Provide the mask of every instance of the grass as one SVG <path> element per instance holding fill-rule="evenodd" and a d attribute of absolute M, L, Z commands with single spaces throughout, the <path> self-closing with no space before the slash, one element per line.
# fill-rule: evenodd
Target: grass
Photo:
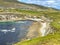
<path fill-rule="evenodd" d="M 52 22 L 51 25 L 55 28 L 60 29 L 60 23 L 56 22 Z"/>
<path fill-rule="evenodd" d="M 60 31 L 60 11 L 52 11 L 51 10 L 49 11 L 48 9 L 47 11 L 31 11 L 31 10 L 21 10 L 21 9 L 8 9 L 8 12 L 12 12 L 15 13 L 15 12 L 21 13 L 22 15 L 41 16 L 41 15 L 44 15 L 46 17 L 52 19 L 53 21 L 51 22 L 51 25 L 54 28 L 54 30 L 56 30 L 56 34 L 54 33 L 54 35 L 52 34 L 44 37 L 35 38 L 31 40 L 27 40 L 27 41 L 19 42 L 13 45 L 60 45 L 59 41 L 60 42 L 60 32 L 59 31 Z M 4 12 L 5 10 L 1 11 Z M 59 32 L 59 33 L 58 32 Z"/>
<path fill-rule="evenodd" d="M 60 29 L 60 11 L 44 11 L 38 12 L 34 11 L 30 11 L 26 10 L 28 11 L 20 10 L 18 11 L 24 13 L 25 12 L 27 14 L 40 16 L 41 15 L 47 16 L 45 17 L 49 18 L 53 20 L 51 23 L 51 25 L 54 29 L 55 31 L 56 29 L 56 33 L 50 34 L 44 37 L 42 37 L 34 38 L 34 39 L 21 42 L 19 42 L 13 45 L 60 45 L 60 31 L 59 33 Z"/>
<path fill-rule="evenodd" d="M 60 29 L 60 11 L 54 11 L 52 10 L 48 11 L 50 10 L 42 11 L 36 11 L 28 10 L 16 9 L 7 9 L 8 12 L 13 12 L 13 13 L 17 12 L 23 15 L 28 15 L 35 16 L 39 16 L 43 15 L 47 17 L 48 18 L 52 19 L 54 21 L 51 23 L 52 27 L 59 29 Z M 1 10 L 3 9 L 0 9 L 0 12 L 5 12 L 6 10 L 5 9 Z"/>
<path fill-rule="evenodd" d="M 60 35 L 57 33 L 53 35 L 51 34 L 44 37 L 41 37 L 35 38 L 31 40 L 20 42 L 19 42 L 13 45 L 60 45 Z"/>
<path fill-rule="evenodd" d="M 17 12 L 23 15 L 31 15 L 31 16 L 41 16 L 41 15 L 44 15 L 45 17 L 52 19 L 53 21 L 51 22 L 51 26 L 54 28 L 54 30 L 56 30 L 56 33 L 53 34 L 50 34 L 44 37 L 38 37 L 38 38 L 35 38 L 31 40 L 27 40 L 27 41 L 19 42 L 13 45 L 60 45 L 60 11 L 56 11 L 56 10 L 52 9 L 49 8 L 49 9 L 45 10 L 44 8 L 46 7 L 40 7 L 41 8 L 41 10 L 44 10 L 44 11 L 34 11 L 34 10 L 22 10 L 22 9 L 0 9 L 0 12 L 6 12 L 7 11 L 7 12 L 12 12 L 14 13 Z M 5 1 L 4 2 L 2 0 L 0 2 L 0 4 L 7 7 L 8 6 L 9 7 L 9 6 L 12 6 L 13 7 L 15 4 L 18 4 L 14 2 L 12 2 L 10 3 L 10 2 L 6 2 Z M 21 4 L 19 6 L 21 5 L 23 7 Z M 25 4 L 24 7 L 25 7 Z M 19 3 L 18 3 L 19 4 Z M 38 6 L 37 6 L 38 7 Z M 38 8 L 37 9 L 38 9 Z"/>

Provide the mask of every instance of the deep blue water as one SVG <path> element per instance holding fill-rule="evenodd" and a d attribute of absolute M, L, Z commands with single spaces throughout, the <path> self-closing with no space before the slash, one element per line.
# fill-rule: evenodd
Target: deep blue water
<path fill-rule="evenodd" d="M 28 31 L 29 26 L 32 24 L 32 21 L 17 21 L 15 22 L 0 22 L 0 45 L 7 45 L 11 43 L 15 43 L 15 42 L 19 41 L 25 37 Z M 13 31 L 12 32 L 12 30 L 13 30 Z"/>

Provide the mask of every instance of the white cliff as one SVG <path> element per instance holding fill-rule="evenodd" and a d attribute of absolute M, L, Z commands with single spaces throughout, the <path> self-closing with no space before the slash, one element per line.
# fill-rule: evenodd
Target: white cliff
<path fill-rule="evenodd" d="M 47 23 L 45 22 L 41 22 L 41 29 L 40 27 L 41 36 L 45 36 L 46 28 L 47 24 L 46 26 Z"/>

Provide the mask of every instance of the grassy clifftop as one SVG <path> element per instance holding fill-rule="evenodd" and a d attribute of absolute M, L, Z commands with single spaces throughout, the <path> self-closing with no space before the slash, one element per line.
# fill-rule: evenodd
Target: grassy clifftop
<path fill-rule="evenodd" d="M 60 45 L 60 11 L 45 11 L 33 13 L 34 11 L 31 12 L 31 14 L 28 10 L 26 13 L 29 14 L 30 13 L 30 15 L 36 14 L 36 16 L 44 15 L 46 17 L 52 19 L 51 25 L 53 29 L 54 32 L 53 33 L 48 35 L 44 37 L 41 37 L 30 40 L 25 41 L 21 42 L 19 42 L 13 45 Z"/>
<path fill-rule="evenodd" d="M 19 42 L 13 45 L 60 45 L 60 11 L 53 8 L 50 8 L 42 6 L 31 4 L 27 4 L 19 2 L 18 2 L 15 0 L 0 0 L 0 14 L 4 12 L 7 13 L 8 12 L 12 13 L 10 12 L 15 13 L 19 13 L 23 15 L 23 16 L 26 15 L 37 16 L 38 17 L 43 15 L 44 16 L 52 20 L 51 25 L 54 31 L 53 33 L 48 35 L 44 37 L 41 37 L 30 40 L 25 41 L 21 42 Z M 6 10 L 6 8 L 7 8 L 7 9 Z"/>
<path fill-rule="evenodd" d="M 36 39 L 34 39 L 21 42 L 19 42 L 13 45 L 60 45 L 60 38 L 59 40 L 60 36 L 59 34 L 50 35 L 52 34 L 49 35 L 44 37 L 34 38 Z"/>

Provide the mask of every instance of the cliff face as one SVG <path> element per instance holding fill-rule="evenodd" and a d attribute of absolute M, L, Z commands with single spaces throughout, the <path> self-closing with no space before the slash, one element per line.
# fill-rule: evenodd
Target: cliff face
<path fill-rule="evenodd" d="M 28 30 L 27 36 L 25 36 L 29 39 L 34 38 L 40 36 L 39 30 L 41 25 L 39 24 L 41 23 L 35 22 L 34 21 Z"/>
<path fill-rule="evenodd" d="M 53 33 L 53 32 L 50 26 L 50 22 L 46 21 L 41 21 L 43 22 L 40 21 L 38 22 L 33 22 L 29 29 L 27 34 L 26 37 L 26 38 L 31 39 L 32 38 L 39 37 L 40 35 L 40 37 L 48 35 L 49 33 Z"/>

